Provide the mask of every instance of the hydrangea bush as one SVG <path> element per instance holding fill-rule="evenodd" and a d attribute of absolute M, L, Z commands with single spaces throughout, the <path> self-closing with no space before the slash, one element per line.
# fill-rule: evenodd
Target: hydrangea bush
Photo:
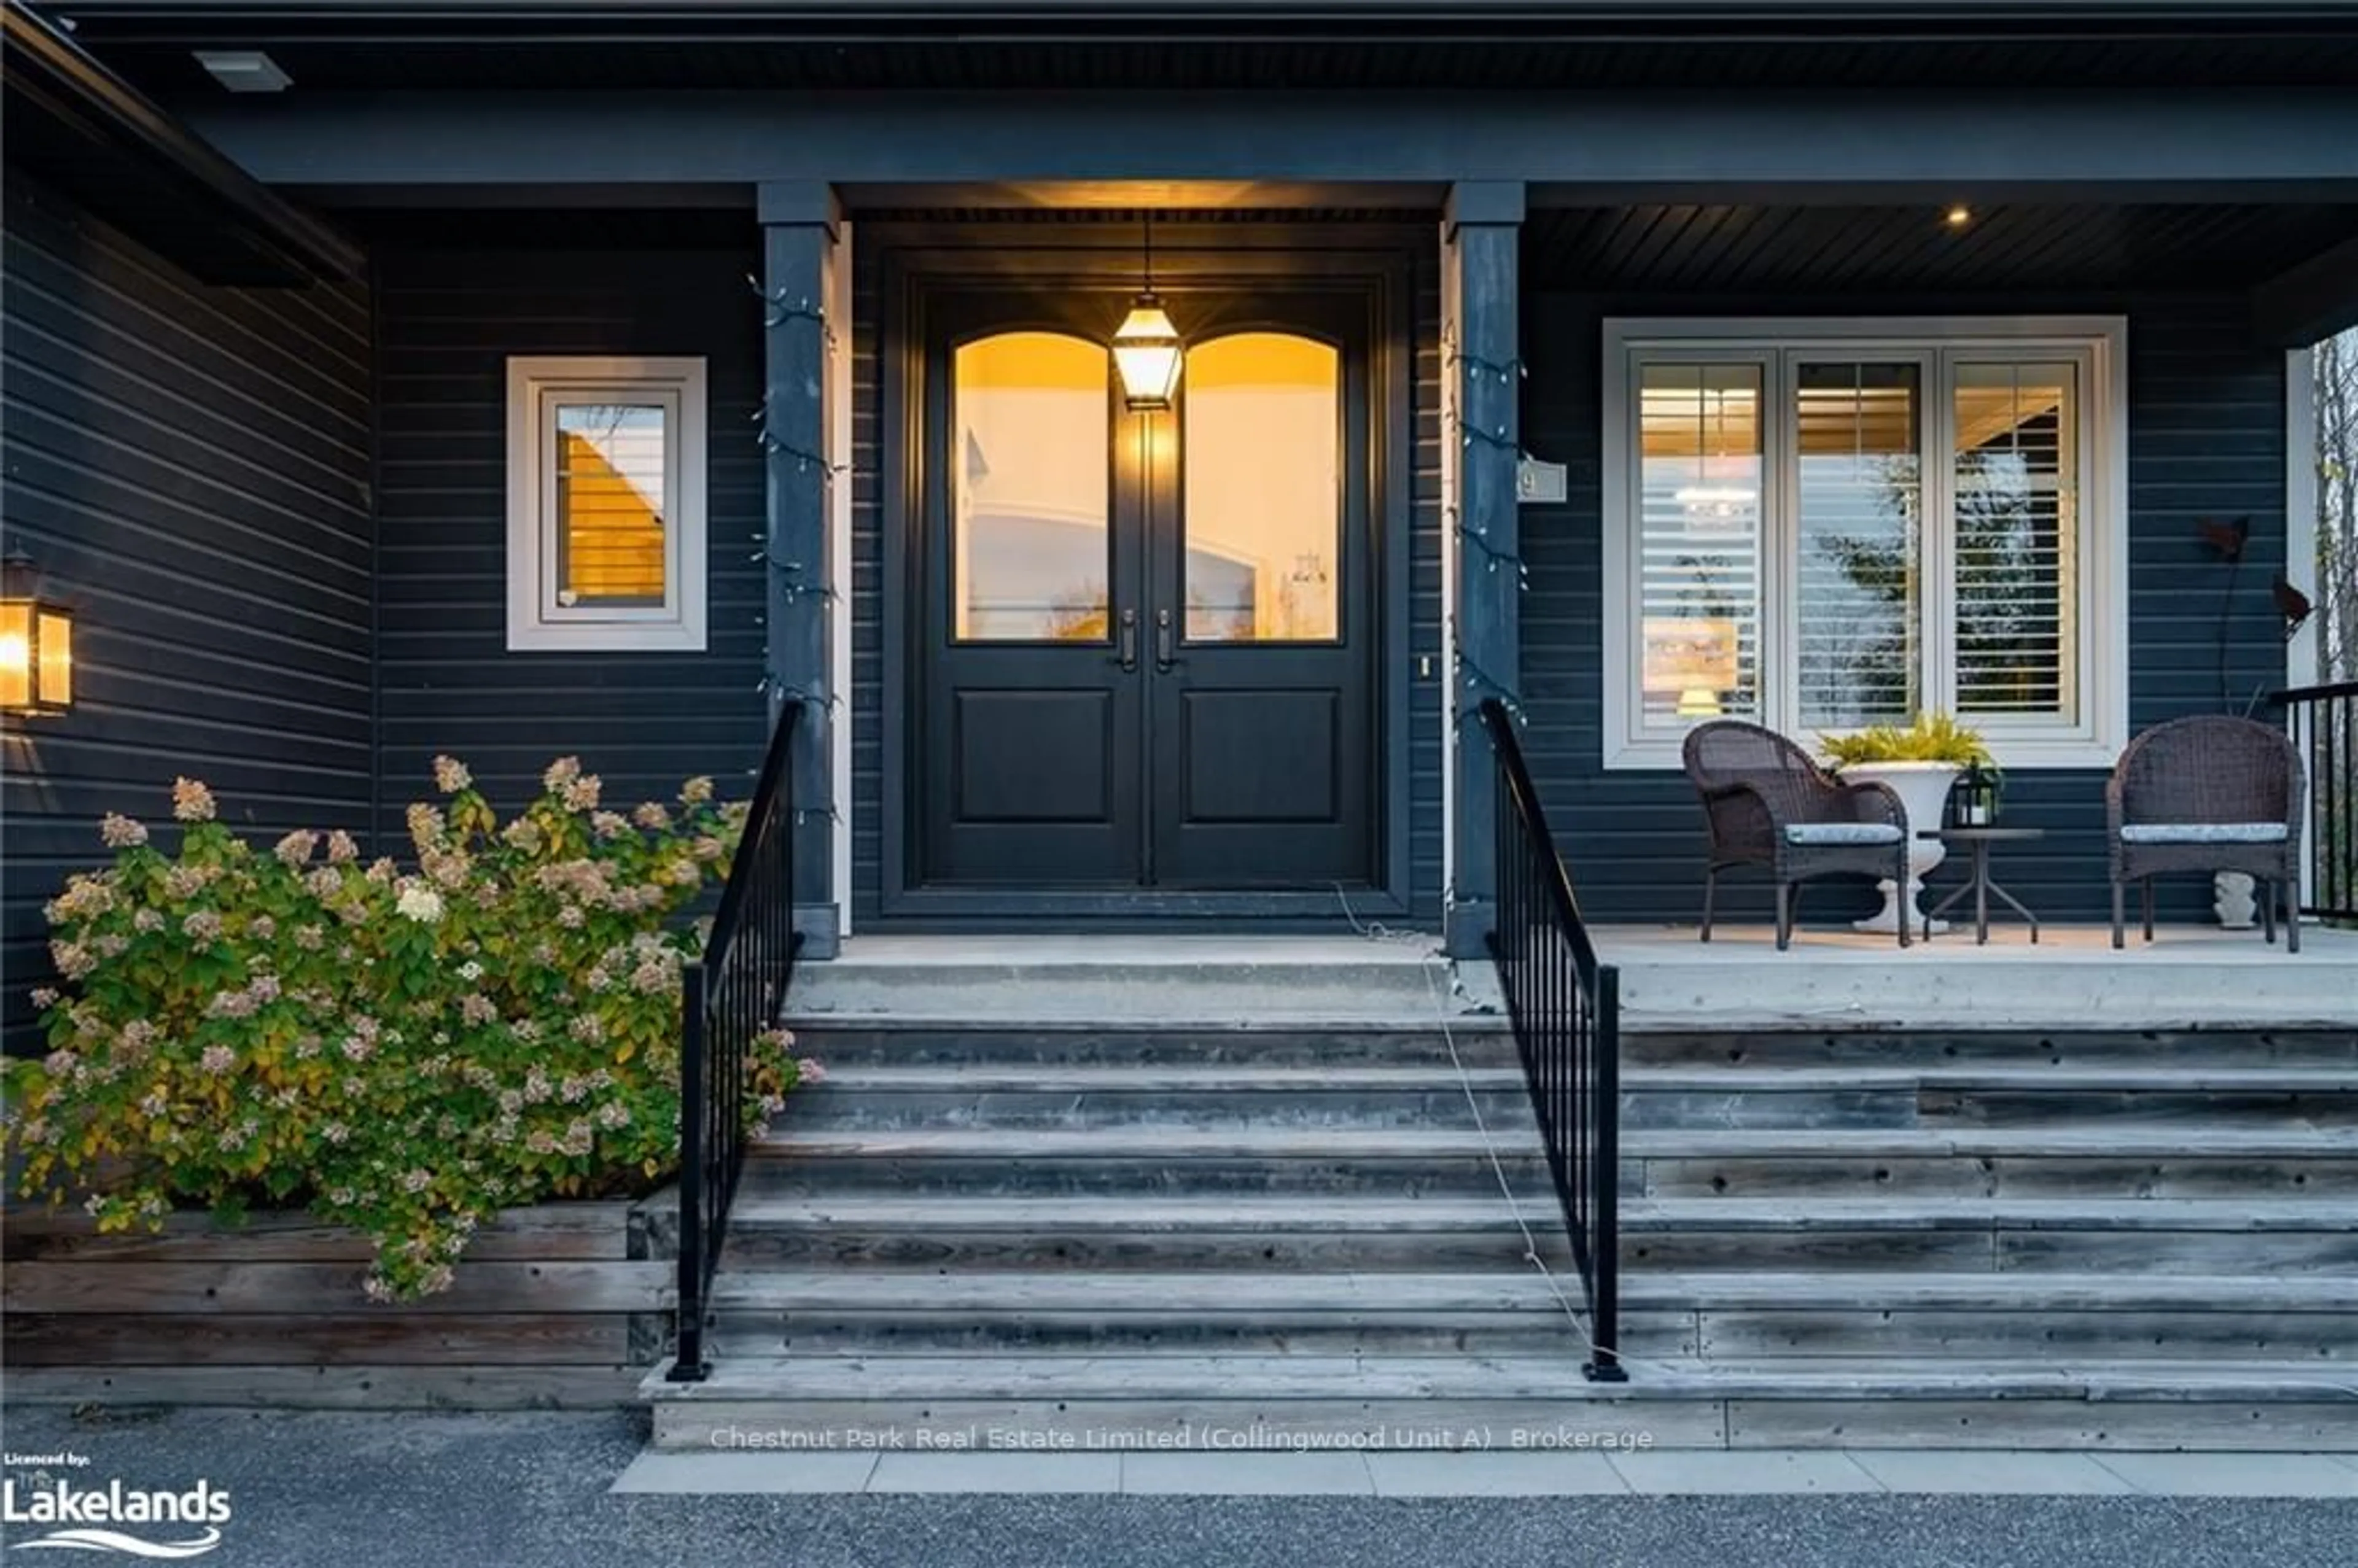
<path fill-rule="evenodd" d="M 624 814 L 601 807 L 600 780 L 567 758 L 549 767 L 541 796 L 503 824 L 456 759 L 434 766 L 442 800 L 408 808 L 414 863 L 364 862 L 349 833 L 293 831 L 265 851 L 222 826 L 206 785 L 181 778 L 173 792 L 179 850 L 167 855 L 137 821 L 110 815 L 101 827 L 113 868 L 75 877 L 48 909 L 64 994 L 38 991 L 49 1054 L 9 1064 L 9 1139 L 27 1195 L 98 1186 L 87 1206 L 104 1232 L 156 1224 L 174 1206 L 203 1205 L 233 1223 L 251 1206 L 298 1206 L 371 1236 L 377 1256 L 366 1290 L 380 1300 L 446 1290 L 471 1233 L 500 1208 L 553 1196 L 597 1197 L 646 1190 L 676 1168 L 680 971 L 699 940 L 682 912 L 726 871 L 742 826 L 742 807 L 717 805 L 709 779 L 689 780 L 675 804 L 647 802 Z M 771 1030 L 753 1049 L 748 1120 L 766 1116 L 816 1067 L 791 1055 L 791 1036 Z"/>

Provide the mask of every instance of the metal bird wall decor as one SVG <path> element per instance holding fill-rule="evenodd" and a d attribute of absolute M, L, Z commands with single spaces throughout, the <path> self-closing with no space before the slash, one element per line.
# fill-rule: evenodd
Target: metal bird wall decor
<path fill-rule="evenodd" d="M 2230 562 L 2239 562 L 2243 557 L 2249 538 L 2251 524 L 2247 515 L 2227 523 L 2204 518 L 2198 525 L 2198 531 L 2203 539 L 2220 551 L 2222 557 Z"/>
<path fill-rule="evenodd" d="M 2313 606 L 2309 597 L 2289 580 L 2283 572 L 2277 572 L 2272 580 L 2271 592 L 2275 603 L 2285 621 L 2284 636 L 2288 643 L 2298 633 L 2312 612 Z"/>

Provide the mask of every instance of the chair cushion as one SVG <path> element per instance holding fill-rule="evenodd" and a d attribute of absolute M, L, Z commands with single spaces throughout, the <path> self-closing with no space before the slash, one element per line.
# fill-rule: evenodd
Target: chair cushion
<path fill-rule="evenodd" d="M 2281 842 L 2288 838 L 2288 825 L 2281 821 L 2234 823 L 2142 823 L 2123 825 L 2120 835 L 2124 842 L 2152 844 L 2248 844 Z"/>
<path fill-rule="evenodd" d="M 1848 846 L 1899 843 L 1902 838 L 1901 829 L 1888 823 L 1790 823 L 1783 828 L 1787 843 L 1804 846 Z"/>

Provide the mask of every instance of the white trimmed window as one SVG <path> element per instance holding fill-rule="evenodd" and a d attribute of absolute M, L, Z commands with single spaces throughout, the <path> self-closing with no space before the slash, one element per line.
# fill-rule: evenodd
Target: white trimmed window
<path fill-rule="evenodd" d="M 707 638 L 706 373 L 703 359 L 511 358 L 507 373 L 509 502 L 507 647 L 512 651 L 702 651 Z"/>
<path fill-rule="evenodd" d="M 1744 717 L 1801 740 L 1948 710 L 1981 730 L 2004 766 L 2110 766 L 2126 735 L 2125 326 L 2119 318 L 2016 319 L 1610 320 L 1606 323 L 1604 380 L 1605 758 L 1608 768 L 1677 767 L 1685 730 L 1709 717 Z"/>

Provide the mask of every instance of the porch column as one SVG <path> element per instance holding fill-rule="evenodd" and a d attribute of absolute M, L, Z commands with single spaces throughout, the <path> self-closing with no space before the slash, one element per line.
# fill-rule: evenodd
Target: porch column
<path fill-rule="evenodd" d="M 1520 686 L 1517 489 L 1520 447 L 1519 250 L 1526 192 L 1521 182 L 1460 182 L 1450 192 L 1444 225 L 1444 473 L 1452 477 L 1445 553 L 1453 567 L 1452 851 L 1445 944 L 1452 957 L 1481 957 L 1496 913 L 1494 763 L 1475 714 L 1483 699 L 1496 695 L 1518 703 Z"/>
<path fill-rule="evenodd" d="M 841 714 L 830 667 L 831 570 L 828 520 L 837 472 L 829 438 L 829 355 L 849 350 L 849 323 L 828 320 L 830 262 L 841 222 L 833 188 L 822 182 L 772 182 L 759 189 L 758 217 L 763 229 L 765 386 L 762 429 L 766 454 L 765 687 L 770 721 L 774 726 L 790 702 L 801 704 L 802 719 L 790 758 L 797 816 L 794 840 L 795 928 L 804 935 L 806 957 L 834 957 L 843 930 L 834 874 L 833 822 L 844 806 L 834 798 L 833 732 Z"/>

